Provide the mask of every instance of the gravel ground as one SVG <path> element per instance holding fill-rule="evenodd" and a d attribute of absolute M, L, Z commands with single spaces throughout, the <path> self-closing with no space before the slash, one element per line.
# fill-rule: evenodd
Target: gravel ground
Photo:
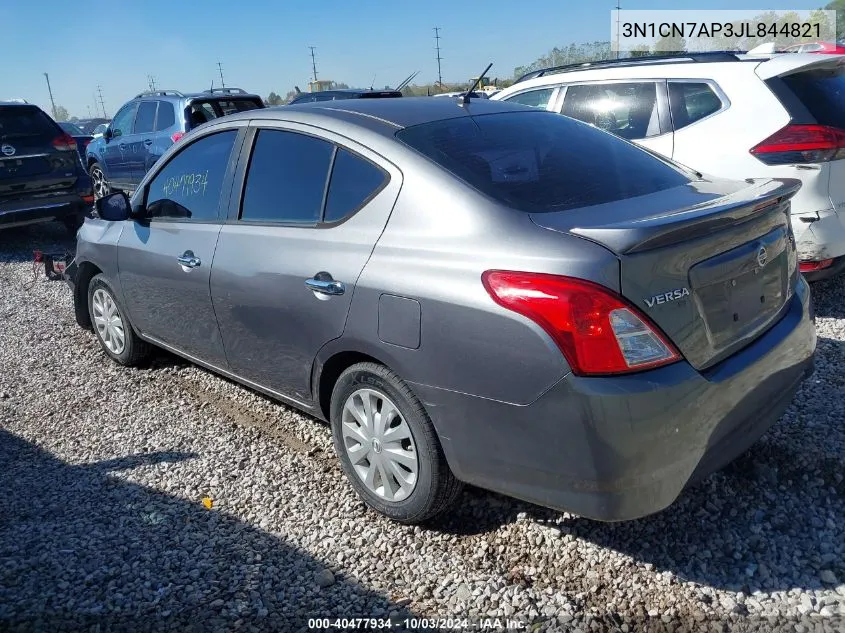
<path fill-rule="evenodd" d="M 0 232 L 0 538 L 0 630 L 308 630 L 308 617 L 429 617 L 504 618 L 538 624 L 536 630 L 722 630 L 843 631 L 845 610 L 845 278 L 816 286 L 819 340 L 817 374 L 807 382 L 780 423 L 739 461 L 684 494 L 675 505 L 657 516 L 623 524 L 599 524 L 472 489 L 464 493 L 454 514 L 426 528 L 397 526 L 365 509 L 342 478 L 326 425 L 162 352 L 143 369 L 125 370 L 105 359 L 92 334 L 75 326 L 68 287 L 40 276 L 33 282 L 31 249 L 63 250 L 62 226 L 44 226 Z"/>

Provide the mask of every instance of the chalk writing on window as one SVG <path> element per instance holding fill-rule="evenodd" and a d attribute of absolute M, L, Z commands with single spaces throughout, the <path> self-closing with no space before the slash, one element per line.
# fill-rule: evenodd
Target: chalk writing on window
<path fill-rule="evenodd" d="M 204 196 L 208 183 L 208 169 L 203 173 L 193 173 L 183 174 L 177 177 L 170 177 L 166 179 L 163 184 L 163 193 L 165 198 L 183 197 Z"/>

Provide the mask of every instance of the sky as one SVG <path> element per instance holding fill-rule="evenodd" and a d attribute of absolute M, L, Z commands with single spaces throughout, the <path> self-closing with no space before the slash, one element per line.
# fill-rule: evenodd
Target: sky
<path fill-rule="evenodd" d="M 305 90 L 312 74 L 309 46 L 314 46 L 318 78 L 344 82 L 354 87 L 396 85 L 413 72 L 421 71 L 413 83 L 426 84 L 438 79 L 433 26 L 440 27 L 443 82 L 462 82 L 481 73 L 490 61 L 494 64 L 488 76 L 510 77 L 517 66 L 529 64 L 556 46 L 610 39 L 611 12 L 616 0 L 533 0 L 521 3 L 515 0 L 311 0 L 283 2 L 276 0 L 204 0 L 198 3 L 169 0 L 86 0 L 80 3 L 63 0 L 0 0 L 0 30 L 3 34 L 3 53 L 0 59 L 0 99 L 23 98 L 50 111 L 50 100 L 44 73 L 48 73 L 55 102 L 80 118 L 99 115 L 94 95 L 100 85 L 107 115 L 111 116 L 125 102 L 148 87 L 148 74 L 154 76 L 157 87 L 190 92 L 221 85 L 216 62 L 222 63 L 224 83 L 266 96 L 272 91 L 284 95 L 296 85 Z M 622 9 L 815 9 L 827 2 L 795 0 L 773 7 L 771 0 L 746 0 L 738 7 L 736 0 L 621 0 Z"/>

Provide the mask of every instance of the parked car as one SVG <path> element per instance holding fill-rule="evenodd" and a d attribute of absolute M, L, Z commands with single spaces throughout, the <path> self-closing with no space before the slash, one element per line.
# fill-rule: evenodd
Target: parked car
<path fill-rule="evenodd" d="M 141 93 L 120 108 L 101 136 L 94 139 L 87 147 L 86 164 L 94 184 L 95 197 L 102 197 L 113 189 L 132 191 L 155 162 L 187 132 L 209 121 L 233 113 L 263 108 L 264 104 L 261 97 L 238 88 L 221 88 L 190 94 L 167 90 Z"/>
<path fill-rule="evenodd" d="M 845 54 L 845 46 L 838 44 L 826 42 L 808 42 L 789 46 L 784 48 L 782 52 L 797 53 L 809 53 L 832 54 Z"/>
<path fill-rule="evenodd" d="M 91 181 L 79 158 L 75 140 L 38 107 L 32 104 L 0 102 L 0 229 L 55 220 L 63 222 L 72 232 L 76 232 L 93 202 Z"/>
<path fill-rule="evenodd" d="M 368 98 L 395 98 L 403 96 L 400 90 L 347 89 L 333 89 L 324 91 L 312 92 L 302 92 L 296 95 L 287 105 L 292 105 L 304 103 L 351 99 Z"/>
<path fill-rule="evenodd" d="M 368 505 L 398 521 L 416 523 L 447 509 L 464 482 L 599 520 L 633 519 L 670 506 L 687 484 L 740 455 L 779 418 L 812 366 L 816 339 L 808 285 L 798 272 L 789 205 L 801 183 L 795 179 L 734 181 L 706 178 L 578 121 L 512 104 L 478 99 L 466 104 L 423 98 L 352 100 L 241 113 L 200 127 L 163 155 L 130 198 L 119 192 L 97 201 L 99 218 L 87 220 L 79 235 L 73 294 L 77 322 L 93 329 L 106 355 L 123 366 L 141 362 L 154 344 L 330 422 L 342 469 Z"/>
<path fill-rule="evenodd" d="M 792 201 L 792 221 L 798 244 L 800 267 L 810 281 L 830 277 L 845 269 L 845 109 L 841 106 L 845 84 L 845 57 L 801 53 L 764 56 L 704 53 L 675 57 L 626 59 L 540 70 L 527 75 L 492 99 L 534 106 L 580 119 L 706 173 L 727 177 L 799 178 L 804 185 Z"/>
<path fill-rule="evenodd" d="M 63 121 L 64 122 L 57 122 L 62 129 L 73 137 L 77 145 L 77 150 L 83 163 L 85 159 L 85 151 L 88 144 L 95 138 L 91 135 L 85 134 L 80 128 L 71 122 Z"/>
<path fill-rule="evenodd" d="M 109 122 L 109 120 L 105 118 L 90 118 L 88 119 L 81 119 L 74 122 L 76 126 L 80 128 L 85 134 L 89 134 L 93 136 L 96 134 L 96 128 Z"/>

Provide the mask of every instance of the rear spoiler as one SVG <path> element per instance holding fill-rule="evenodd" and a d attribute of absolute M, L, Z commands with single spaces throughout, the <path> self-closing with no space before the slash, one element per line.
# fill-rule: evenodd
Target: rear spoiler
<path fill-rule="evenodd" d="M 572 227 L 571 233 L 606 245 L 617 253 L 628 254 L 650 250 L 718 231 L 748 221 L 762 209 L 780 204 L 792 198 L 803 185 L 799 179 L 759 179 L 750 181 L 753 185 L 729 195 L 671 213 L 635 220 L 588 227 Z"/>

